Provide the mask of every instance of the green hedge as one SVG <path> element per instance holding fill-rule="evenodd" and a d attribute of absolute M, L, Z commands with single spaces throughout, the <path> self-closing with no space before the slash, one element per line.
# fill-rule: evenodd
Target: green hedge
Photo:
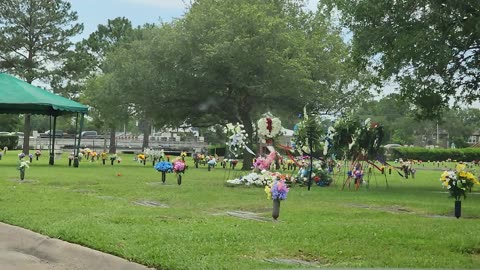
<path fill-rule="evenodd" d="M 19 137 L 16 135 L 0 135 L 0 149 L 4 150 L 3 149 L 5 146 L 9 148 L 8 149 L 12 150 L 17 148 L 18 144 Z"/>
<path fill-rule="evenodd" d="M 210 155 L 215 155 L 215 154 L 219 156 L 225 156 L 226 150 L 226 146 L 224 145 L 211 145 L 213 146 L 209 146 L 208 153 Z"/>
<path fill-rule="evenodd" d="M 450 149 L 429 149 L 417 147 L 404 147 L 400 148 L 396 148 L 392 149 L 392 158 L 395 159 L 399 158 L 406 159 L 410 159 L 426 161 L 444 161 L 448 159 L 460 161 L 464 161 L 469 162 L 475 160 L 477 161 L 480 160 L 480 148 L 472 148 Z"/>

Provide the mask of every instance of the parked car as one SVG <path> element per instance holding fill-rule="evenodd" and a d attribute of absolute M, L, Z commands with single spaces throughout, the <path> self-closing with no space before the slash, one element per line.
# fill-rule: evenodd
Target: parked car
<path fill-rule="evenodd" d="M 54 131 L 48 130 L 44 133 L 40 134 L 41 139 L 42 138 L 46 138 L 50 137 L 50 134 Z M 60 138 L 62 138 L 64 134 L 63 131 L 64 130 L 56 130 L 55 133 L 55 137 Z"/>
<path fill-rule="evenodd" d="M 24 137 L 24 132 L 13 132 L 9 134 L 12 135 L 16 135 L 20 137 Z"/>
<path fill-rule="evenodd" d="M 84 138 L 97 138 L 98 134 L 97 131 L 84 131 L 81 133 L 81 137 Z"/>

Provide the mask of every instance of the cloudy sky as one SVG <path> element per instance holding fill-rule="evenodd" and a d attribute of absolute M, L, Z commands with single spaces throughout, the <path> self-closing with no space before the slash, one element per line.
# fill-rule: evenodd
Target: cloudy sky
<path fill-rule="evenodd" d="M 79 21 L 83 23 L 85 28 L 81 38 L 86 37 L 92 32 L 96 30 L 97 25 L 106 23 L 108 19 L 112 19 L 118 17 L 125 17 L 131 20 L 134 26 L 141 25 L 148 23 L 156 23 L 162 21 L 166 22 L 170 21 L 174 18 L 180 17 L 184 14 L 186 5 L 184 4 L 191 2 L 188 0 L 69 0 L 72 4 L 72 9 L 78 12 L 79 17 Z M 318 0 L 309 0 L 309 8 L 313 9 L 316 7 Z"/>

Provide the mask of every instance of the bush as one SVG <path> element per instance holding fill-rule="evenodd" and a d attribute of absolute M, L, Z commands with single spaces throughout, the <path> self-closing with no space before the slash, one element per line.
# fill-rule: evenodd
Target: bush
<path fill-rule="evenodd" d="M 215 154 L 219 156 L 225 156 L 226 150 L 226 146 L 224 145 L 213 145 L 209 147 L 208 152 L 209 155 L 215 155 Z"/>
<path fill-rule="evenodd" d="M 17 148 L 18 144 L 19 137 L 16 135 L 1 135 L 0 138 L 0 149 L 4 150 L 3 149 L 5 146 L 12 150 Z"/>
<path fill-rule="evenodd" d="M 409 159 L 427 161 L 444 161 L 448 159 L 469 162 L 475 160 L 480 160 L 480 149 L 476 148 L 449 149 L 428 149 L 417 147 L 403 147 L 401 148 L 396 148 L 392 149 L 392 158 L 395 159 L 401 158 L 404 159 Z"/>

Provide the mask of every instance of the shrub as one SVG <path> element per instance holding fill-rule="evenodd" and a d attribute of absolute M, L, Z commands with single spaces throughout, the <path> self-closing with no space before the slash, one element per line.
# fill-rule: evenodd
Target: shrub
<path fill-rule="evenodd" d="M 399 158 L 406 159 L 410 159 L 426 161 L 444 161 L 448 159 L 460 161 L 464 161 L 469 162 L 475 160 L 480 160 L 480 149 L 474 148 L 448 149 L 428 149 L 417 147 L 404 147 L 392 149 L 392 158 L 395 159 Z"/>
<path fill-rule="evenodd" d="M 16 135 L 0 135 L 0 149 L 4 150 L 3 149 L 5 146 L 9 148 L 7 149 L 16 149 L 18 145 L 18 143 L 19 137 Z"/>
<path fill-rule="evenodd" d="M 209 146 L 208 152 L 210 155 L 214 155 L 217 154 L 219 156 L 225 156 L 226 150 L 226 146 L 224 145 L 211 145 L 213 146 Z"/>

